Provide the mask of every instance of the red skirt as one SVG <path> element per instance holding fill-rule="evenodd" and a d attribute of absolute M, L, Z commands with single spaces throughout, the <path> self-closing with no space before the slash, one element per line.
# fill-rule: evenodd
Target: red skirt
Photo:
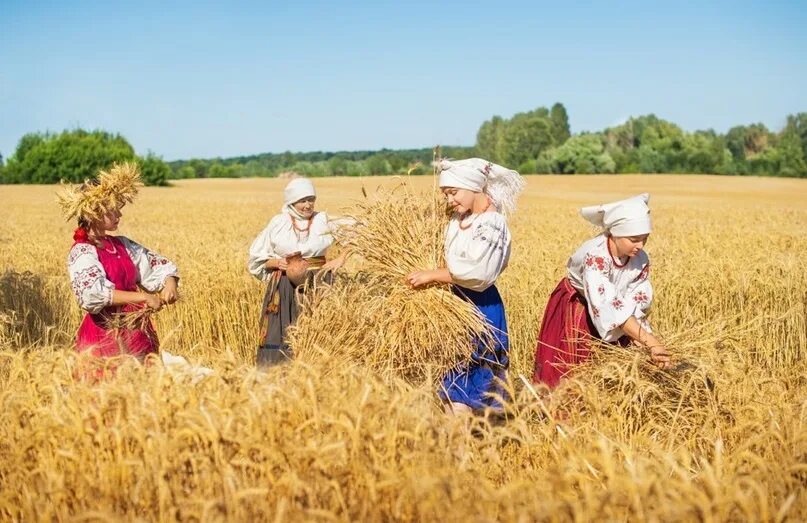
<path fill-rule="evenodd" d="M 535 383 L 544 383 L 551 388 L 556 387 L 562 377 L 570 371 L 572 366 L 582 363 L 589 358 L 591 349 L 591 339 L 597 337 L 597 331 L 588 315 L 586 298 L 575 289 L 567 278 L 563 278 L 552 293 L 546 307 L 537 343 L 533 379 Z"/>
<path fill-rule="evenodd" d="M 138 310 L 143 305 L 129 305 L 122 307 L 109 307 L 98 314 L 86 314 L 79 328 L 76 343 L 76 347 L 79 352 L 89 351 L 95 357 L 111 357 L 128 354 L 143 360 L 146 355 L 159 352 L 159 344 L 156 332 L 150 319 L 145 319 L 141 328 L 130 329 L 118 328 L 111 328 L 108 324 L 110 320 L 110 315 L 114 312 L 129 312 Z"/>

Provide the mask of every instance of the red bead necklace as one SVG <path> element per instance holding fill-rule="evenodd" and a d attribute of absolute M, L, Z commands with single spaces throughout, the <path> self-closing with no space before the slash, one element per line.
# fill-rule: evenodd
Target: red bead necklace
<path fill-rule="evenodd" d="M 295 218 L 290 213 L 289 216 L 294 230 L 299 233 L 309 233 L 313 220 L 313 216 L 307 219 L 306 218 L 307 224 L 305 228 L 301 228 L 297 226 Z"/>

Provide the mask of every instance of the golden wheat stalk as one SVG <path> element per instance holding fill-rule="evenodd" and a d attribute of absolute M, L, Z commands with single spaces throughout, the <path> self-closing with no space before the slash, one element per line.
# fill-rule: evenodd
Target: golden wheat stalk
<path fill-rule="evenodd" d="M 413 271 L 444 266 L 443 252 L 444 234 L 448 219 L 445 204 L 436 192 L 417 193 L 403 181 L 396 188 L 379 190 L 357 206 L 349 223 L 339 228 L 335 236 L 340 245 L 361 258 L 361 275 L 351 278 L 341 278 L 332 286 L 322 286 L 307 300 L 303 300 L 303 312 L 291 334 L 291 342 L 296 354 L 305 358 L 328 354 L 353 362 L 359 362 L 386 376 L 401 376 L 415 380 L 439 374 L 470 358 L 475 343 L 488 343 L 491 338 L 490 328 L 473 304 L 457 296 L 448 284 L 435 284 L 422 289 L 410 289 L 404 277 Z"/>

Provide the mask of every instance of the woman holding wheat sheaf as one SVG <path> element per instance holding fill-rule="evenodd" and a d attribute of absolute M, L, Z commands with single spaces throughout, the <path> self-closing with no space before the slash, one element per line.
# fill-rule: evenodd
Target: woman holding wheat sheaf
<path fill-rule="evenodd" d="M 586 361 L 589 357 L 592 338 L 625 346 L 633 341 L 648 349 L 653 362 L 661 368 L 670 368 L 670 356 L 666 348 L 652 333 L 647 317 L 654 293 L 649 278 L 649 258 L 643 249 L 652 230 L 648 194 L 645 193 L 625 200 L 582 208 L 581 216 L 603 230 L 600 234 L 582 244 L 567 262 L 567 273 L 554 290 L 546 307 L 538 339 L 533 380 L 554 388 L 573 365 Z"/>
<path fill-rule="evenodd" d="M 284 191 L 284 204 L 280 213 L 274 216 L 265 228 L 253 242 L 249 250 L 248 269 L 254 276 L 268 284 L 262 307 L 260 322 L 261 326 L 260 337 L 261 343 L 257 352 L 257 364 L 261 366 L 279 364 L 291 358 L 291 351 L 286 339 L 286 329 L 296 322 L 299 313 L 297 299 L 298 286 L 309 280 L 316 270 L 327 272 L 341 267 L 346 259 L 343 255 L 327 262 L 325 256 L 334 241 L 327 213 L 315 211 L 316 191 L 311 181 L 305 178 L 295 178 L 289 182 Z"/>
<path fill-rule="evenodd" d="M 450 283 L 457 294 L 473 303 L 490 328 L 492 339 L 474 340 L 475 348 L 470 360 L 451 370 L 443 377 L 440 395 L 450 412 L 458 413 L 487 408 L 499 409 L 506 394 L 502 386 L 509 366 L 509 342 L 504 306 L 495 281 L 507 266 L 510 254 L 511 239 L 504 213 L 514 211 L 516 198 L 526 183 L 517 172 L 478 158 L 457 161 L 439 160 L 439 185 L 453 213 L 446 230 L 445 249 L 446 267 L 414 272 L 407 276 L 408 283 L 416 288 L 435 282 Z"/>
<path fill-rule="evenodd" d="M 128 354 L 143 360 L 147 355 L 158 352 L 159 342 L 150 319 L 144 316 L 138 325 L 121 326 L 115 322 L 125 314 L 140 312 L 145 308 L 156 310 L 177 300 L 178 271 L 176 266 L 164 257 L 125 237 L 107 234 L 118 229 L 123 206 L 133 201 L 141 184 L 139 167 L 133 163 L 114 164 L 108 171 L 101 171 L 96 179 L 90 180 L 79 186 L 67 186 L 58 193 L 58 200 L 68 220 L 77 218 L 78 226 L 73 235 L 74 243 L 69 253 L 67 264 L 73 291 L 81 307 L 86 313 L 77 334 L 76 347 L 81 352 L 89 351 L 93 356 L 108 357 Z"/>

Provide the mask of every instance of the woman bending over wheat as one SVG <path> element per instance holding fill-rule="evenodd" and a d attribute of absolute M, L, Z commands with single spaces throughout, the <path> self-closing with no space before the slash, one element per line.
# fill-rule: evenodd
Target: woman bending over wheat
<path fill-rule="evenodd" d="M 591 338 L 625 346 L 633 341 L 648 350 L 653 361 L 662 369 L 670 366 L 670 356 L 666 348 L 652 333 L 647 317 L 653 298 L 653 292 L 649 277 L 650 265 L 648 256 L 643 249 L 647 242 L 652 229 L 648 204 L 649 195 L 645 193 L 625 200 L 581 209 L 582 217 L 603 230 L 600 234 L 582 244 L 567 262 L 567 275 L 559 283 L 551 295 L 545 311 L 536 349 L 535 364 L 533 380 L 554 388 L 573 366 L 589 359 Z"/>
<path fill-rule="evenodd" d="M 482 159 L 474 158 L 458 161 L 440 160 L 439 184 L 453 213 L 446 230 L 445 247 L 446 267 L 413 272 L 407 276 L 409 284 L 417 288 L 433 282 L 451 283 L 455 293 L 474 304 L 491 329 L 492 339 L 474 340 L 475 349 L 470 360 L 450 371 L 443 377 L 440 396 L 446 403 L 447 410 L 455 413 L 486 408 L 501 409 L 501 401 L 506 395 L 502 386 L 509 366 L 509 342 L 504 306 L 495 282 L 507 265 L 510 255 L 511 239 L 504 213 L 514 210 L 516 198 L 524 186 L 523 178 L 516 172 Z"/>
<path fill-rule="evenodd" d="M 78 227 L 73 234 L 74 243 L 69 253 L 67 264 L 73 291 L 81 308 L 86 312 L 77 334 L 76 346 L 79 351 L 89 351 L 93 356 L 107 357 L 129 354 L 142 360 L 148 354 L 157 352 L 159 343 L 150 319 L 145 319 L 141 328 L 124 328 L 114 324 L 116 316 L 133 312 L 146 307 L 156 310 L 177 300 L 178 271 L 176 266 L 164 257 L 123 236 L 107 234 L 117 230 L 123 206 L 133 201 L 140 185 L 140 171 L 135 163 L 122 163 L 100 172 L 98 178 L 86 182 L 80 186 L 66 187 L 58 194 L 58 200 L 68 220 L 78 218 Z"/>

